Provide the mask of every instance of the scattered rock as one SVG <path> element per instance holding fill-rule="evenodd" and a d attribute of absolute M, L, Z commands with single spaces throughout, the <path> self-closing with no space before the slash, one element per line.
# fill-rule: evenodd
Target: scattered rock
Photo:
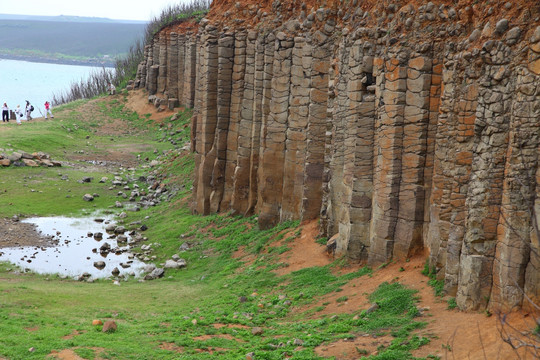
<path fill-rule="evenodd" d="M 106 264 L 104 261 L 96 261 L 98 262 L 94 262 L 93 266 L 98 269 L 101 270 L 105 268 Z"/>
<path fill-rule="evenodd" d="M 263 330 L 261 327 L 254 327 L 253 329 L 252 327 L 251 333 L 252 331 L 252 335 L 259 336 L 257 335 L 262 335 L 264 331 Z"/>
<path fill-rule="evenodd" d="M 144 280 L 155 280 L 155 279 L 163 277 L 164 273 L 164 269 L 162 268 L 155 268 L 151 273 L 146 275 L 144 278 Z"/>
<path fill-rule="evenodd" d="M 113 333 L 117 331 L 117 326 L 116 322 L 112 320 L 109 320 L 104 323 L 102 330 L 103 333 Z"/>
<path fill-rule="evenodd" d="M 94 196 L 90 194 L 86 194 L 83 196 L 83 200 L 89 202 L 93 201 L 94 200 Z"/>
<path fill-rule="evenodd" d="M 502 34 L 508 29 L 509 25 L 509 21 L 506 19 L 500 19 L 496 24 L 495 28 L 495 32 L 500 35 Z"/>

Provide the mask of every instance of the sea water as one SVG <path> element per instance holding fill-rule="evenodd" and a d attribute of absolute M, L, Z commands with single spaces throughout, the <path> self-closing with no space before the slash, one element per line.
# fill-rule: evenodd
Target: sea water
<path fill-rule="evenodd" d="M 96 67 L 41 63 L 2 59 L 0 59 L 0 107 L 6 102 L 10 109 L 15 110 L 18 104 L 24 109 L 26 99 L 36 108 L 32 117 L 40 117 L 42 112 L 44 115 L 44 105 L 45 101 L 51 102 L 53 94 L 59 94 L 67 91 L 72 83 L 80 82 L 83 79 L 87 79 L 90 74 L 101 69 Z"/>

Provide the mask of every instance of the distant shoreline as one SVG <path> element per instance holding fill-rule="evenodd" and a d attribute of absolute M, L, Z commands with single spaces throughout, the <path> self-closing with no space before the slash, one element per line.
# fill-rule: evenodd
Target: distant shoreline
<path fill-rule="evenodd" d="M 24 61 L 40 63 L 46 63 L 68 65 L 88 66 L 93 67 L 101 67 L 114 68 L 114 62 L 109 62 L 94 60 L 79 60 L 57 59 L 46 58 L 35 56 L 12 55 L 4 54 L 0 54 L 0 59 Z"/>

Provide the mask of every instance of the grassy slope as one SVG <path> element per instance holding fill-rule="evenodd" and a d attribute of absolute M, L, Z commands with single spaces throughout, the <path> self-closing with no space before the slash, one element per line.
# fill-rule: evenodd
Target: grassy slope
<path fill-rule="evenodd" d="M 180 255 L 188 261 L 188 269 L 168 271 L 163 279 L 144 283 L 132 280 L 115 285 L 109 280 L 87 283 L 9 271 L 10 264 L 0 264 L 0 359 L 43 359 L 53 351 L 70 349 L 85 359 L 244 359 L 247 353 L 254 352 L 256 359 L 318 359 L 314 347 L 334 340 L 351 338 L 364 334 L 378 335 L 391 334 L 394 338 L 390 346 L 381 348 L 370 359 L 412 359 L 409 352 L 430 340 L 413 335 L 412 331 L 425 325 L 416 319 L 415 294 L 398 283 L 383 284 L 370 297 L 371 302 L 379 304 L 379 309 L 369 315 L 362 308 L 353 313 L 333 316 L 317 316 L 324 306 L 305 312 L 300 310 L 304 305 L 313 303 L 324 294 L 341 291 L 341 286 L 361 276 L 370 276 L 371 270 L 364 268 L 346 275 L 338 275 L 340 262 L 324 267 L 308 268 L 280 277 L 271 271 L 281 266 L 277 256 L 288 249 L 286 244 L 300 234 L 301 226 L 296 222 L 289 222 L 267 231 L 256 230 L 256 219 L 216 215 L 204 217 L 192 215 L 187 208 L 185 197 L 190 196 L 193 156 L 171 152 L 158 172 L 172 185 L 185 185 L 174 200 L 152 209 L 130 214 L 125 223 L 144 219 L 149 228 L 145 233 L 151 243 L 159 243 L 154 252 L 160 262 L 179 252 L 178 248 L 185 240 L 194 247 Z M 93 107 L 97 111 L 85 120 L 89 104 L 81 102 L 56 109 L 56 118 L 53 122 L 30 123 L 3 133 L 0 139 L 0 148 L 12 147 L 30 152 L 40 150 L 51 153 L 53 157 L 71 161 L 83 143 L 86 153 L 100 155 L 109 145 L 112 137 L 95 132 L 102 124 L 110 124 L 116 118 L 123 118 L 133 130 L 130 134 L 114 137 L 116 145 L 144 143 L 158 150 L 166 150 L 172 147 L 166 140 L 174 133 L 179 142 L 187 141 L 189 112 L 173 123 L 168 133 L 123 108 L 123 100 L 102 99 Z M 116 194 L 97 182 L 82 185 L 74 180 L 88 173 L 75 166 L 52 169 L 9 168 L 1 170 L 0 190 L 8 192 L 0 196 L 0 217 L 16 213 L 46 215 L 51 214 L 84 213 L 88 204 L 79 199 L 85 192 L 100 192 L 96 205 L 102 209 L 114 203 Z M 106 334 L 91 325 L 93 319 L 115 319 L 119 327 L 116 333 Z M 232 255 L 239 249 L 253 256 L 254 261 L 246 266 Z M 58 173 L 67 174 L 73 181 L 58 182 Z M 253 327 L 262 327 L 262 335 L 252 335 Z M 141 156 L 152 158 L 155 153 L 148 151 Z M 91 174 L 96 178 L 108 174 L 98 172 Z M 364 349 L 358 349 L 358 358 L 365 354 Z M 27 191 L 32 187 L 39 188 L 41 192 Z M 149 170 L 138 169 L 138 175 Z M 69 198 L 59 194 L 71 193 Z"/>

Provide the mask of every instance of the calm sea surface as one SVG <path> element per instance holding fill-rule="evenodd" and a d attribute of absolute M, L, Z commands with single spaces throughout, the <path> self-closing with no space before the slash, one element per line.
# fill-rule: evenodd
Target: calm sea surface
<path fill-rule="evenodd" d="M 72 82 L 78 82 L 82 79 L 86 79 L 91 72 L 101 69 L 93 67 L 40 63 L 21 61 L 0 59 L 0 104 L 2 106 L 5 101 L 10 109 L 15 109 L 18 104 L 24 109 L 26 99 L 35 106 L 34 117 L 40 117 L 40 111 L 44 112 L 44 104 L 47 99 L 50 103 L 53 93 L 57 94 L 68 89 Z"/>

